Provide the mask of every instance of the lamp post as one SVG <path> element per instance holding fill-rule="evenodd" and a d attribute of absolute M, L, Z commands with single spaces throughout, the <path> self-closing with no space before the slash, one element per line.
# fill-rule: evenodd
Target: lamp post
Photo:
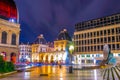
<path fill-rule="evenodd" d="M 69 55 L 70 59 L 70 64 L 69 69 L 69 73 L 70 73 L 74 72 L 71 70 L 73 69 L 72 66 L 72 54 L 74 50 L 74 46 L 72 45 L 69 46 L 69 50 L 70 56 Z"/>

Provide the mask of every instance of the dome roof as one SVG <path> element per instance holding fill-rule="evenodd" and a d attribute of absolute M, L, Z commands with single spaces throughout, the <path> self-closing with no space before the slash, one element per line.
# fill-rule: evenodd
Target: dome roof
<path fill-rule="evenodd" d="M 71 37 L 69 35 L 67 30 L 65 29 L 63 29 L 59 34 L 57 38 L 57 40 L 67 40 L 71 41 Z"/>
<path fill-rule="evenodd" d="M 0 0 L 0 18 L 13 22 L 18 22 L 18 15 L 17 8 L 14 1 L 12 0 Z"/>
<path fill-rule="evenodd" d="M 37 44 L 46 44 L 47 43 L 42 34 L 38 36 L 34 43 Z"/>

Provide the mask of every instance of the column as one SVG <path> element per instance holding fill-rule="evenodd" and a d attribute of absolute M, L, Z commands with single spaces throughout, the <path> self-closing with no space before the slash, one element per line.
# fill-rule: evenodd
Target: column
<path fill-rule="evenodd" d="M 16 35 L 16 45 L 19 45 L 19 31 Z"/>
<path fill-rule="evenodd" d="M 10 29 L 7 33 L 7 44 L 11 44 L 12 34 L 12 33 Z"/>

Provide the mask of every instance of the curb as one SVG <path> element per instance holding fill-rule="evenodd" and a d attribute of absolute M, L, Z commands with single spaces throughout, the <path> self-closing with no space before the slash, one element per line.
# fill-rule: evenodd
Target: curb
<path fill-rule="evenodd" d="M 13 72 L 4 73 L 0 73 L 0 77 L 1 77 L 12 74 L 17 73 L 19 72 L 17 71 L 11 71 Z M 25 69 L 28 70 L 35 67 L 31 67 L 29 68 Z"/>
<path fill-rule="evenodd" d="M 0 77 L 7 75 L 14 74 L 12 73 L 17 73 L 17 71 L 13 71 L 11 72 L 0 74 Z"/>

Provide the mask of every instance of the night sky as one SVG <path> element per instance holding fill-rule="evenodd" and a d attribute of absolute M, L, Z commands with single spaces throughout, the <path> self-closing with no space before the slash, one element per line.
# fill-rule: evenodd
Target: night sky
<path fill-rule="evenodd" d="M 40 34 L 43 34 L 44 36 L 47 41 L 54 41 L 57 37 L 60 30 L 64 28 L 68 29 L 69 32 L 71 36 L 73 35 L 75 24 L 79 22 L 88 20 L 105 16 L 113 14 L 118 13 L 120 12 L 120 0 L 15 0 L 16 3 L 19 11 L 19 22 L 21 25 L 21 31 L 20 38 L 20 42 L 31 42 L 35 41 L 36 37 Z"/>

